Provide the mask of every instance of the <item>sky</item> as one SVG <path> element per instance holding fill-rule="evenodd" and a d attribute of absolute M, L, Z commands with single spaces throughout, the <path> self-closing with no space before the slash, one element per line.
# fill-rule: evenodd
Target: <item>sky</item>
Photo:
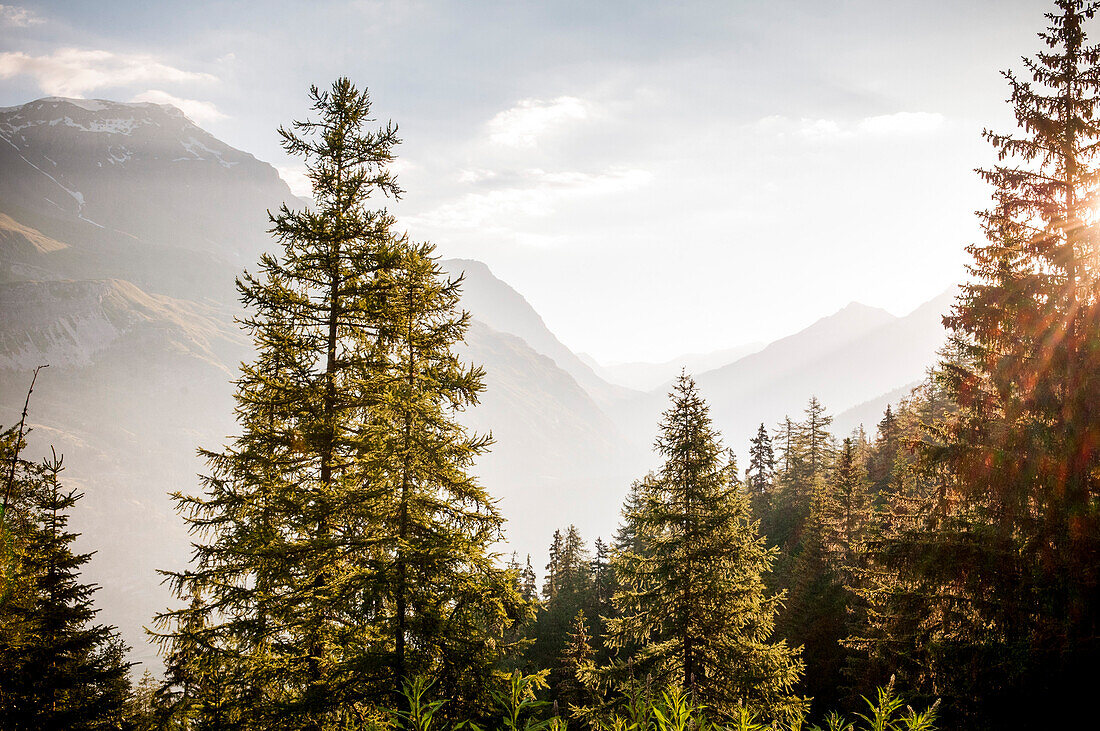
<path fill-rule="evenodd" d="M 479 259 L 525 296 L 563 343 L 602 362 L 656 361 L 782 337 L 857 300 L 902 315 L 965 278 L 966 246 L 982 237 L 973 212 L 987 206 L 990 191 L 972 171 L 993 161 L 981 130 L 1015 128 L 1002 69 L 1021 70 L 1020 56 L 1035 53 L 1049 3 L 1015 0 L 671 2 L 667 0 L 485 1 L 192 2 L 28 2 L 0 5 L 0 107 L 51 95 L 175 104 L 218 138 L 276 166 L 295 191 L 302 192 L 301 164 L 280 149 L 276 127 L 308 116 L 308 88 L 345 76 L 369 91 L 378 121 L 395 121 L 403 139 L 396 167 L 405 195 L 387 204 L 413 239 L 433 241 L 442 256 Z"/>

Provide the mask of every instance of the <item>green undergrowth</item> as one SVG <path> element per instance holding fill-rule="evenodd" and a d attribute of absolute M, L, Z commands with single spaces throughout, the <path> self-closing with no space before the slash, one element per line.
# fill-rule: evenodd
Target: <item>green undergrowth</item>
<path fill-rule="evenodd" d="M 919 711 L 912 708 L 894 691 L 893 682 L 878 689 L 874 698 L 863 698 L 866 707 L 849 718 L 835 712 L 828 713 L 820 725 L 806 723 L 800 719 L 781 721 L 767 719 L 745 706 L 727 718 L 712 717 L 707 708 L 692 701 L 690 694 L 677 687 L 656 691 L 625 692 L 602 707 L 559 709 L 537 698 L 537 692 L 546 687 L 546 672 L 524 676 L 517 671 L 493 694 L 497 712 L 489 719 L 449 722 L 443 720 L 447 700 L 433 697 L 431 680 L 417 678 L 405 684 L 403 690 L 403 710 L 382 709 L 342 726 L 345 731 L 381 731 L 390 729 L 408 731 L 564 731 L 571 729 L 578 731 L 935 731 L 939 702 Z"/>

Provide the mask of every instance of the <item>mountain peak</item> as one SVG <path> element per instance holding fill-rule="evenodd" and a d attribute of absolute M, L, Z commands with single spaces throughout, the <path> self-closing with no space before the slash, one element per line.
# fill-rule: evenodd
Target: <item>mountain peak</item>
<path fill-rule="evenodd" d="M 50 96 L 40 98 L 23 104 L 9 107 L 0 108 L 0 112 L 10 112 L 20 110 L 34 111 L 60 108 L 64 106 L 70 106 L 83 111 L 95 114 L 114 111 L 131 110 L 161 111 L 172 117 L 186 118 L 184 112 L 174 105 L 151 102 L 125 102 L 103 99 L 90 99 L 70 97 Z"/>
<path fill-rule="evenodd" d="M 94 227 L 104 236 L 128 246 L 135 239 L 149 244 L 210 253 L 234 261 L 235 266 L 251 261 L 269 244 L 267 211 L 295 198 L 274 168 L 210 135 L 174 106 L 149 102 L 121 102 L 99 99 L 48 97 L 0 110 L 0 199 L 17 220 L 63 242 L 72 236 L 71 225 Z"/>
<path fill-rule="evenodd" d="M 893 318 L 894 316 L 887 311 L 881 308 L 868 305 L 854 300 L 833 314 L 866 315 L 872 315 L 879 316 L 883 314 L 887 315 Z"/>

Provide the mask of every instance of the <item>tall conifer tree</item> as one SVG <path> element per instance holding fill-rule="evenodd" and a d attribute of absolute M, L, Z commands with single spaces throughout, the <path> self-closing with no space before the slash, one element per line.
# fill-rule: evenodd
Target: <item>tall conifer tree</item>
<path fill-rule="evenodd" d="M 13 525 L 14 550 L 7 583 L 0 599 L 0 727 L 14 731 L 46 729 L 96 729 L 119 728 L 127 723 L 130 683 L 124 645 L 113 627 L 94 623 L 96 610 L 91 599 L 98 587 L 80 581 L 79 571 L 92 555 L 73 553 L 71 545 L 79 535 L 68 531 L 69 512 L 82 495 L 61 485 L 62 460 L 55 455 L 38 466 L 28 464 L 6 450 L 14 450 L 22 435 L 4 433 L 5 456 L 14 460 L 16 492 L 9 501 L 9 520 Z"/>
<path fill-rule="evenodd" d="M 192 568 L 168 575 L 186 606 L 158 617 L 167 657 L 194 640 L 228 672 L 226 681 L 248 727 L 321 729 L 355 714 L 363 705 L 391 699 L 414 671 L 435 674 L 455 699 L 454 712 L 484 700 L 486 679 L 518 596 L 487 550 L 502 526 L 494 505 L 467 471 L 487 443 L 454 423 L 454 412 L 476 402 L 482 371 L 460 364 L 450 349 L 464 334 L 468 317 L 457 311 L 458 283 L 444 280 L 428 245 L 416 245 L 392 232 L 393 219 L 384 208 L 371 208 L 372 196 L 402 193 L 388 168 L 398 137 L 392 124 L 369 132 L 370 102 L 345 78 L 326 91 L 310 89 L 317 118 L 280 130 L 287 152 L 304 158 L 316 204 L 301 211 L 284 206 L 270 218 L 282 253 L 262 255 L 259 274 L 243 276 L 237 285 L 249 314 L 242 321 L 257 347 L 256 361 L 244 365 L 236 389 L 241 434 L 224 450 L 204 452 L 210 466 L 202 496 L 175 496 L 197 540 Z"/>
<path fill-rule="evenodd" d="M 771 440 L 763 423 L 761 423 L 756 436 L 752 439 L 750 447 L 750 460 L 745 481 L 753 497 L 768 495 L 771 490 L 775 476 L 776 462 Z"/>
<path fill-rule="evenodd" d="M 392 643 L 392 686 L 395 693 L 411 676 L 433 677 L 456 709 L 475 710 L 489 701 L 488 691 L 495 665 L 504 651 L 504 630 L 523 614 L 523 602 L 509 575 L 497 567 L 490 546 L 502 538 L 503 521 L 494 502 L 469 471 L 490 440 L 470 433 L 455 420 L 455 413 L 476 404 L 485 372 L 460 362 L 454 350 L 465 334 L 470 316 L 458 310 L 461 280 L 447 280 L 429 244 L 411 244 L 404 238 L 397 242 L 401 252 L 397 268 L 385 275 L 373 405 L 368 422 L 372 453 L 366 474 L 369 486 L 365 494 L 378 508 L 373 546 L 381 555 L 370 593 L 388 598 L 381 609 L 388 617 L 376 625 Z"/>
<path fill-rule="evenodd" d="M 998 155 L 998 164 L 978 172 L 993 188 L 993 206 L 980 214 L 987 241 L 970 247 L 972 276 L 945 322 L 953 334 L 953 348 L 961 357 L 944 361 L 945 384 L 959 409 L 938 436 L 945 444 L 931 455 L 954 473 L 957 500 L 921 565 L 922 578 L 963 591 L 954 616 L 942 617 L 943 645 L 957 650 L 948 672 L 968 684 L 969 700 L 1002 714 L 1005 722 L 1022 723 L 1022 698 L 1034 709 L 1075 700 L 1100 651 L 1100 445 L 1100 270 L 1093 210 L 1100 199 L 1100 99 L 1100 48 L 1087 42 L 1087 27 L 1100 5 L 1079 0 L 1057 0 L 1040 37 L 1047 48 L 1023 62 L 1028 79 L 1006 71 L 1018 132 L 984 132 Z"/>
<path fill-rule="evenodd" d="M 766 549 L 749 514 L 747 495 L 736 484 L 705 405 L 690 377 L 682 374 L 671 393 L 672 404 L 664 415 L 655 447 L 665 462 L 641 494 L 632 519 L 652 550 L 644 554 L 617 552 L 615 566 L 621 589 L 613 599 L 619 615 L 609 623 L 610 643 L 632 653 L 618 657 L 610 670 L 659 683 L 676 683 L 718 713 L 731 713 L 738 703 L 746 703 L 774 716 L 799 713 L 800 705 L 790 692 L 802 669 L 796 652 L 770 638 L 779 597 L 766 594 L 762 579 L 775 555 Z"/>

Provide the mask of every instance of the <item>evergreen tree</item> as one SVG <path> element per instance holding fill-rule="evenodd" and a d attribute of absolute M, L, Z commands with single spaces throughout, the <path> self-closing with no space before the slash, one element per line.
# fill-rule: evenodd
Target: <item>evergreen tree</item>
<path fill-rule="evenodd" d="M 774 436 L 774 440 L 779 446 L 780 457 L 779 462 L 781 471 L 788 474 L 797 470 L 800 457 L 796 445 L 796 440 L 798 432 L 798 426 L 789 416 L 785 416 L 783 421 L 777 426 Z"/>
<path fill-rule="evenodd" d="M 556 699 L 560 705 L 567 709 L 586 705 L 592 701 L 592 694 L 585 684 L 583 679 L 590 674 L 594 654 L 591 644 L 591 639 L 584 610 L 577 612 L 571 624 L 569 635 L 556 672 L 551 674 L 551 685 L 556 688 Z"/>
<path fill-rule="evenodd" d="M 900 447 L 897 420 L 891 405 L 887 405 L 883 418 L 878 423 L 876 437 L 867 464 L 868 476 L 872 484 L 872 491 L 876 495 L 888 488 L 892 470 Z"/>
<path fill-rule="evenodd" d="M 845 438 L 831 478 L 827 484 L 820 515 L 822 549 L 832 565 L 850 582 L 854 571 L 862 567 L 865 548 L 872 526 L 872 506 L 863 461 L 857 451 L 857 444 L 850 438 Z"/>
<path fill-rule="evenodd" d="M 945 463 L 926 459 L 924 452 L 943 448 L 938 436 L 953 407 L 944 390 L 942 379 L 934 372 L 903 401 L 894 414 L 898 443 L 921 446 L 898 450 L 890 472 L 889 489 L 880 495 L 881 505 L 868 545 L 868 565 L 855 573 L 861 616 L 845 644 L 858 652 L 852 667 L 853 684 L 864 693 L 895 676 L 900 687 L 908 688 L 913 697 L 930 702 L 943 697 L 947 708 L 958 713 L 972 681 L 952 676 L 950 665 L 960 669 L 981 658 L 985 631 L 967 596 L 973 587 L 949 579 L 963 565 L 978 566 L 986 559 L 967 547 L 969 533 L 958 509 L 959 498 L 952 472 Z M 972 665 L 971 674 L 983 672 Z"/>
<path fill-rule="evenodd" d="M 825 408 L 818 400 L 816 396 L 812 396 L 805 410 L 805 420 L 798 425 L 797 432 L 798 451 L 801 455 L 801 465 L 806 474 L 796 473 L 796 479 L 812 482 L 816 478 L 825 475 L 831 467 L 834 452 L 833 439 L 828 430 L 833 420 L 832 416 L 827 414 Z"/>
<path fill-rule="evenodd" d="M 940 611 L 924 617 L 917 654 L 930 658 L 918 681 L 927 693 L 947 688 L 953 697 L 948 707 L 973 715 L 967 723 L 1019 727 L 1035 723 L 1031 710 L 1079 703 L 1087 691 L 1100 645 L 1100 417 L 1100 288 L 1092 210 L 1100 190 L 1096 156 L 1100 148 L 1100 49 L 1087 43 L 1086 27 L 1099 6 L 1074 0 L 1057 0 L 1041 37 L 1047 49 L 1024 62 L 1029 79 L 1006 73 L 1019 132 L 1008 134 L 986 131 L 999 163 L 979 173 L 993 188 L 993 206 L 980 214 L 987 241 L 970 247 L 972 276 L 945 322 L 952 334 L 952 350 L 942 365 L 944 385 L 959 409 L 927 438 L 931 469 L 943 470 L 927 501 L 934 510 L 921 533 L 906 532 L 889 542 L 883 555 L 898 573 L 896 596 L 936 596 Z"/>
<path fill-rule="evenodd" d="M 803 549 L 804 533 L 809 519 L 814 492 L 824 484 L 831 468 L 833 456 L 833 437 L 828 431 L 832 418 L 815 396 L 807 404 L 804 422 L 794 423 L 787 419 L 781 432 L 784 468 L 776 475 L 773 494 L 765 506 L 761 500 L 755 502 L 763 531 L 770 545 L 780 548 L 779 557 L 769 578 L 769 588 L 774 591 L 791 589 L 797 558 Z"/>
<path fill-rule="evenodd" d="M 611 555 L 628 552 L 643 556 L 648 553 L 647 541 L 644 535 L 640 532 L 637 520 L 643 500 L 644 495 L 656 478 L 652 473 L 641 479 L 632 483 L 624 500 L 621 512 L 621 520 L 617 527 Z M 611 570 L 614 572 L 614 563 Z"/>
<path fill-rule="evenodd" d="M 249 727 L 322 729 L 372 703 L 392 700 L 412 673 L 432 673 L 456 701 L 447 708 L 455 713 L 485 702 L 487 669 L 503 651 L 503 630 L 520 604 L 505 571 L 495 568 L 488 546 L 499 537 L 501 521 L 492 502 L 466 471 L 488 441 L 467 434 L 454 420 L 455 412 L 476 402 L 483 374 L 458 362 L 451 349 L 463 336 L 469 319 L 456 311 L 459 282 L 444 281 L 430 247 L 392 234 L 393 216 L 369 206 L 373 195 L 397 196 L 402 192 L 388 169 L 398 138 L 392 124 L 369 133 L 370 99 L 342 78 L 328 91 L 310 90 L 317 119 L 280 130 L 286 151 L 304 158 L 316 205 L 296 212 L 285 205 L 270 219 L 282 254 L 261 256 L 260 273 L 238 281 L 257 358 L 242 367 L 236 394 L 240 434 L 225 450 L 204 452 L 210 466 L 202 496 L 175 496 L 196 538 L 192 568 L 169 576 L 178 595 L 191 604 L 157 617 L 166 657 L 187 654 L 191 642 L 218 676 L 218 696 L 232 699 Z"/>
<path fill-rule="evenodd" d="M 537 586 L 537 578 L 532 566 L 530 554 L 528 554 L 525 565 L 521 574 L 520 590 L 521 596 L 524 602 L 530 605 L 534 605 L 538 601 Z"/>
<path fill-rule="evenodd" d="M 242 434 L 223 452 L 203 452 L 211 468 L 202 496 L 174 496 L 197 539 L 193 569 L 169 575 L 179 596 L 207 600 L 158 617 L 165 654 L 186 637 L 185 628 L 203 627 L 203 652 L 222 655 L 221 665 L 235 675 L 231 683 L 254 693 L 249 713 L 256 723 L 318 728 L 339 706 L 356 701 L 365 688 L 383 683 L 378 667 L 363 668 L 362 650 L 377 646 L 362 634 L 362 621 L 345 622 L 343 615 L 362 614 L 364 583 L 379 552 L 364 538 L 375 525 L 378 502 L 365 494 L 368 460 L 376 451 L 365 414 L 373 406 L 382 272 L 397 265 L 389 214 L 366 208 L 371 194 L 399 195 L 400 190 L 386 168 L 398 139 L 392 125 L 374 132 L 362 132 L 371 108 L 367 97 L 342 78 L 326 93 L 312 87 L 313 106 L 321 120 L 295 123 L 293 130 L 280 129 L 287 152 L 304 157 L 314 191 L 315 207 L 297 212 L 284 205 L 271 219 L 282 256 L 262 255 L 259 276 L 246 274 L 237 284 L 250 315 L 242 320 L 258 351 L 256 363 L 243 365 L 236 395 Z"/>
<path fill-rule="evenodd" d="M 155 696 L 156 724 L 168 728 L 201 731 L 241 727 L 260 727 L 259 714 L 266 711 L 261 702 L 254 708 L 244 708 L 243 682 L 238 680 L 227 649 L 216 644 L 217 639 L 209 626 L 209 609 L 197 594 L 190 603 L 190 609 L 174 636 L 170 651 L 165 658 L 164 679 Z M 256 698 L 253 692 L 248 699 L 255 702 Z"/>
<path fill-rule="evenodd" d="M 779 597 L 766 595 L 761 575 L 769 568 L 775 553 L 766 550 L 749 515 L 747 496 L 734 483 L 705 404 L 690 377 L 681 375 L 671 395 L 672 405 L 664 415 L 655 447 L 666 462 L 646 487 L 631 518 L 650 546 L 645 555 L 627 551 L 616 554 L 615 567 L 621 589 L 613 599 L 618 616 L 609 622 L 609 640 L 621 653 L 609 671 L 613 674 L 648 677 L 656 684 L 676 683 L 719 714 L 731 713 L 738 703 L 746 703 L 774 716 L 799 713 L 800 703 L 789 693 L 802 668 L 796 652 L 770 638 Z M 625 657 L 621 652 L 631 644 L 640 648 Z"/>
<path fill-rule="evenodd" d="M 533 642 L 527 654 L 528 663 L 533 668 L 556 668 L 566 650 L 573 622 L 578 612 L 593 612 L 597 604 L 595 597 L 595 585 L 591 558 L 576 527 L 571 524 L 565 532 L 555 531 L 550 550 L 551 559 L 547 567 L 547 576 L 543 591 L 543 611 L 539 612 L 533 633 Z M 561 701 L 559 684 L 563 676 L 555 670 L 551 673 L 550 698 Z"/>
<path fill-rule="evenodd" d="M 367 427 L 374 436 L 372 460 L 367 470 L 372 502 L 380 506 L 375 517 L 374 549 L 381 553 L 381 565 L 373 567 L 371 595 L 386 597 L 373 629 L 392 639 L 392 691 L 414 676 L 434 677 L 455 708 L 477 708 L 489 702 L 488 691 L 494 666 L 504 651 L 503 630 L 522 617 L 523 603 L 506 572 L 497 568 L 489 546 L 502 538 L 503 520 L 488 494 L 469 473 L 475 458 L 485 450 L 489 439 L 471 435 L 455 419 L 455 413 L 478 402 L 484 371 L 461 363 L 454 351 L 467 329 L 469 314 L 458 310 L 460 280 L 446 280 L 429 244 L 413 245 L 401 239 L 399 267 L 385 275 L 384 313 L 376 360 L 387 365 L 376 380 L 375 399 Z M 566 552 L 578 550 L 575 528 L 567 537 Z"/>
<path fill-rule="evenodd" d="M 38 468 L 29 467 L 16 456 L 21 436 L 7 431 L 4 446 L 14 466 L 9 518 L 18 529 L 12 537 L 18 542 L 11 557 L 9 589 L 0 601 L 0 727 L 11 730 L 128 728 L 129 724 L 130 664 L 123 659 L 127 649 L 113 627 L 93 623 L 97 612 L 91 599 L 98 587 L 80 582 L 79 571 L 92 555 L 72 553 L 71 545 L 79 535 L 68 531 L 69 511 L 83 495 L 60 486 L 61 459 L 54 454 Z"/>
<path fill-rule="evenodd" d="M 592 587 L 587 605 L 587 614 L 592 617 L 591 624 L 592 645 L 596 663 L 605 664 L 610 661 L 610 652 L 603 642 L 606 631 L 607 618 L 613 616 L 614 612 L 612 598 L 617 589 L 615 577 L 611 562 L 612 548 L 598 538 L 594 544 L 594 555 L 591 566 L 592 576 Z"/>
<path fill-rule="evenodd" d="M 826 485 L 818 479 L 812 493 L 811 506 L 804 533 L 801 551 L 792 564 L 788 599 L 777 621 L 777 634 L 800 649 L 805 668 L 800 682 L 796 687 L 798 692 L 811 698 L 811 713 L 819 718 L 824 711 L 835 708 L 842 695 L 843 671 L 849 659 L 849 651 L 839 643 L 850 635 L 849 597 L 836 566 L 830 561 L 825 542 L 829 499 Z"/>
<path fill-rule="evenodd" d="M 563 546 L 563 538 L 560 530 L 555 530 L 548 551 L 549 561 L 545 568 L 546 572 L 542 592 L 543 599 L 548 601 L 554 597 L 561 582 L 560 580 Z"/>
<path fill-rule="evenodd" d="M 596 600 L 601 607 L 609 602 L 614 586 L 612 573 L 609 562 L 610 548 L 603 542 L 601 538 L 597 538 L 594 544 L 594 556 L 592 560 L 591 568 Z"/>
<path fill-rule="evenodd" d="M 776 467 L 776 463 L 771 440 L 762 422 L 756 435 L 751 442 L 749 467 L 746 472 L 746 483 L 753 498 L 767 495 L 771 490 L 773 483 Z"/>

